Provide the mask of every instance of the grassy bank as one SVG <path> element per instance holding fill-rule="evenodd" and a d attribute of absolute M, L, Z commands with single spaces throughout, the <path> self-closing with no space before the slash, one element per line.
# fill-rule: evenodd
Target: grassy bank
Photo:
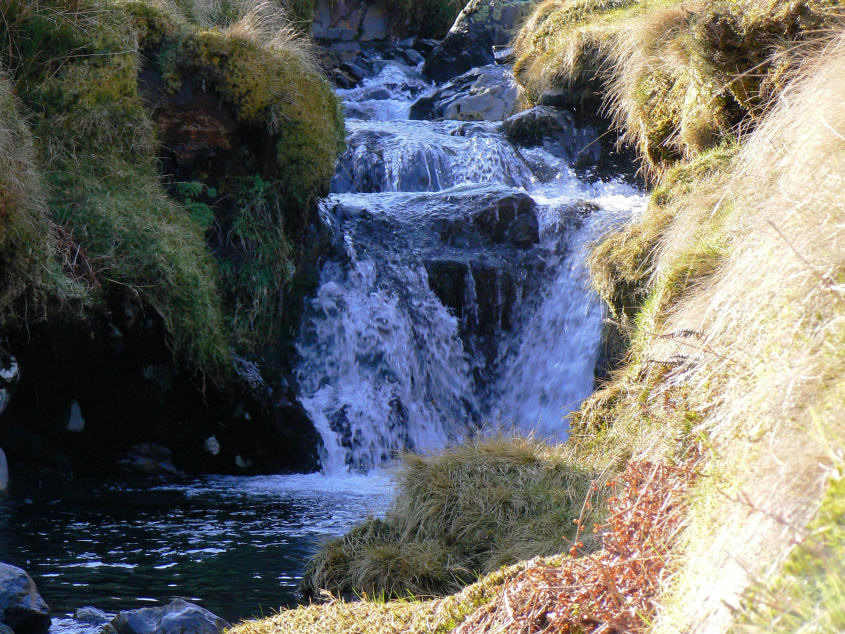
<path fill-rule="evenodd" d="M 842 3 L 745 1 L 709 3 L 544 1 L 519 37 L 516 74 L 530 102 L 547 90 L 602 91 L 623 139 L 635 145 L 655 186 L 646 212 L 594 247 L 590 265 L 595 286 L 604 299 L 626 356 L 617 371 L 573 416 L 571 440 L 550 452 L 590 479 L 608 478 L 641 461 L 679 465 L 691 451 L 702 457 L 694 483 L 683 498 L 686 509 L 660 582 L 645 600 L 654 610 L 626 626 L 660 632 L 711 630 L 835 631 L 842 629 L 840 508 L 845 394 L 845 259 L 841 248 L 845 223 L 845 41 Z M 333 603 L 284 612 L 270 620 L 245 624 L 238 631 L 449 631 L 465 622 L 465 631 L 480 631 L 513 618 L 545 632 L 554 619 L 526 619 L 537 604 L 516 602 L 520 596 L 548 597 L 537 574 L 556 579 L 572 566 L 560 560 L 519 577 L 500 572 L 483 580 L 485 604 L 438 621 L 439 607 L 460 597 L 422 601 Z M 407 504 L 429 498 L 405 487 L 384 526 L 402 525 L 406 535 L 427 525 Z M 585 585 L 573 584 L 544 605 L 593 614 L 594 598 L 577 594 Z M 386 580 L 376 586 L 374 577 L 360 590 L 397 592 L 392 569 L 382 569 Z M 518 522 L 499 522 L 502 538 L 528 544 Z M 358 555 L 348 547 L 335 570 L 343 574 Z M 367 549 L 399 543 L 393 534 L 368 541 Z M 559 505 L 562 514 L 578 520 L 580 504 Z M 526 505 L 542 508 L 548 496 L 536 494 Z M 602 522 L 604 505 L 596 499 L 594 522 Z M 579 626 L 590 632 L 611 617 Z M 311 582 L 332 579 L 332 568 Z M 439 522 L 435 540 L 449 533 Z"/>
<path fill-rule="evenodd" d="M 49 272 L 41 287 L 58 315 L 68 302 L 68 283 L 84 314 L 101 313 L 119 304 L 133 305 L 162 319 L 176 362 L 215 378 L 227 374 L 231 345 L 252 350 L 273 343 L 284 309 L 279 299 L 305 253 L 299 242 L 313 211 L 313 198 L 326 190 L 336 155 L 342 145 L 342 121 L 334 95 L 312 60 L 304 40 L 259 3 L 53 2 L 13 1 L 4 5 L 0 39 L 6 91 L 13 93 L 19 115 L 3 116 L 8 136 L 25 140 L 10 158 L 27 176 L 6 190 L 14 208 L 5 224 L 13 235 L 22 236 L 36 219 L 53 230 L 39 230 L 39 238 L 13 238 L 4 249 L 4 257 L 23 269 Z M 242 151 L 244 170 L 225 179 L 220 148 L 211 147 L 201 166 L 180 166 L 176 179 L 162 142 L 213 145 L 206 138 L 172 138 L 154 105 L 165 103 L 187 120 L 212 117 L 211 127 L 223 128 L 224 146 L 244 145 L 246 133 L 261 133 L 266 140 Z M 208 94 L 232 119 L 219 122 L 198 106 L 200 93 Z M 39 317 L 30 307 L 12 312 L 20 323 Z M 23 273 L 8 273 L 20 283 Z"/>

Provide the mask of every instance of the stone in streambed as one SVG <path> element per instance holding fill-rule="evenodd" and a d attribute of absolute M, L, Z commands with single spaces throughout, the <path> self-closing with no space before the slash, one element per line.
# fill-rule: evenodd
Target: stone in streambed
<path fill-rule="evenodd" d="M 20 369 L 17 361 L 15 357 L 0 348 L 0 413 L 1 415 L 8 405 L 20 380 Z"/>
<path fill-rule="evenodd" d="M 173 456 L 172 451 L 160 445 L 153 443 L 142 443 L 131 447 L 124 459 L 120 460 L 118 464 L 122 469 L 134 473 L 149 475 L 176 475 L 182 473 L 172 464 Z"/>
<path fill-rule="evenodd" d="M 33 580 L 24 570 L 8 564 L 0 563 L 0 623 L 4 624 L 19 634 L 40 634 L 48 631 L 50 624 L 49 608 L 40 595 Z"/>
<path fill-rule="evenodd" d="M 548 106 L 537 106 L 512 116 L 503 122 L 502 129 L 505 135 L 511 142 L 525 147 L 541 146 L 551 154 L 573 162 L 577 165 L 597 165 L 602 159 L 602 147 L 598 142 L 598 134 L 595 128 L 588 126 L 577 126 L 573 114 L 568 111 Z"/>
<path fill-rule="evenodd" d="M 446 83 L 431 94 L 418 100 L 410 109 L 410 118 L 419 120 L 448 119 L 467 121 L 502 121 L 513 112 L 517 104 L 518 90 L 512 74 L 508 69 L 493 64 L 479 68 L 475 68 Z"/>
<path fill-rule="evenodd" d="M 120 612 L 114 619 L 101 630 L 101 634 L 218 634 L 231 627 L 229 623 L 204 608 L 180 599 L 176 599 L 166 606 L 145 608 Z"/>

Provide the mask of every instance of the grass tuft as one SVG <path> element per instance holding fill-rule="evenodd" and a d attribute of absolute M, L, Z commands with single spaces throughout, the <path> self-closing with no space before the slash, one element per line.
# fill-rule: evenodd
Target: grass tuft
<path fill-rule="evenodd" d="M 475 440 L 431 456 L 406 455 L 397 477 L 399 491 L 394 504 L 384 519 L 371 519 L 348 534 L 325 545 L 308 566 L 302 590 L 318 598 L 322 589 L 337 595 L 384 595 L 391 597 L 440 595 L 458 590 L 480 576 L 521 559 L 561 552 L 575 532 L 573 520 L 578 518 L 590 489 L 591 475 L 571 464 L 561 453 L 543 443 L 529 439 L 496 437 Z"/>

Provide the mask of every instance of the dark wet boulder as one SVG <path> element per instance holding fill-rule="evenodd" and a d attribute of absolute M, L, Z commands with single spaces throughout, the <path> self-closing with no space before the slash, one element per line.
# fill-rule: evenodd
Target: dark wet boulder
<path fill-rule="evenodd" d="M 174 475 L 179 474 L 179 470 L 173 465 L 173 453 L 170 449 L 154 443 L 142 443 L 132 446 L 129 450 L 125 458 L 119 461 L 119 465 L 123 470 L 134 473 L 149 475 Z"/>
<path fill-rule="evenodd" d="M 568 111 L 548 106 L 537 106 L 509 117 L 503 124 L 503 132 L 511 142 L 525 147 L 541 146 L 550 153 L 579 165 L 598 165 L 602 159 L 602 147 L 598 142 L 599 135 L 596 129 L 590 126 L 577 127 L 573 114 Z"/>
<path fill-rule="evenodd" d="M 47 632 L 50 626 L 49 608 L 40 595 L 33 580 L 24 570 L 8 564 L 0 563 L 0 623 L 9 627 L 17 634 L 39 634 Z"/>
<path fill-rule="evenodd" d="M 20 378 L 20 369 L 16 358 L 0 348 L 0 415 L 5 410 L 11 400 Z"/>
<path fill-rule="evenodd" d="M 434 93 L 421 98 L 411 106 L 410 118 L 419 120 L 448 119 L 468 121 L 502 121 L 512 113 L 517 104 L 518 90 L 512 74 L 508 69 L 494 65 L 490 65 L 473 69 L 453 79 L 437 89 Z"/>
<path fill-rule="evenodd" d="M 174 599 L 168 606 L 145 608 L 121 612 L 101 630 L 101 634 L 218 634 L 231 627 L 229 623 L 204 608 L 180 599 Z"/>
<path fill-rule="evenodd" d="M 490 64 L 495 61 L 492 47 L 506 45 L 511 41 L 522 21 L 530 12 L 535 3 L 531 0 L 471 0 L 461 13 L 445 38 L 434 49 L 428 57 L 423 68 L 423 73 L 428 79 L 438 82 L 446 81 L 474 67 Z"/>

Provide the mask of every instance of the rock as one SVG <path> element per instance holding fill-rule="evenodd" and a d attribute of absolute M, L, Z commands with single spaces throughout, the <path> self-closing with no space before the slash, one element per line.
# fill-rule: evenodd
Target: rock
<path fill-rule="evenodd" d="M 20 380 L 20 367 L 15 357 L 0 348 L 0 413 L 1 415 L 8 405 Z"/>
<path fill-rule="evenodd" d="M 596 165 L 602 160 L 602 147 L 598 141 L 598 132 L 591 126 L 577 127 L 573 114 L 567 111 L 547 106 L 538 106 L 512 116 L 503 123 L 502 129 L 507 138 L 517 144 L 525 146 L 541 146 L 549 153 L 572 162 L 579 166 Z"/>
<path fill-rule="evenodd" d="M 437 40 L 425 38 L 420 38 L 415 41 L 413 48 L 424 56 L 428 56 L 436 47 L 440 42 Z"/>
<path fill-rule="evenodd" d="M 360 28 L 360 40 L 366 42 L 386 39 L 390 36 L 392 28 L 392 23 L 384 8 L 376 4 L 371 4 L 367 9 Z"/>
<path fill-rule="evenodd" d="M 439 87 L 433 94 L 423 97 L 413 104 L 410 111 L 410 119 L 451 119 L 469 121 L 502 121 L 512 113 L 517 103 L 518 90 L 511 72 L 501 66 L 490 65 L 473 69 Z"/>
<path fill-rule="evenodd" d="M 9 479 L 8 463 L 5 454 L 0 447 L 0 496 L 5 495 L 8 489 Z"/>
<path fill-rule="evenodd" d="M 420 53 L 413 49 L 405 49 L 401 50 L 399 54 L 406 64 L 410 65 L 415 67 L 424 62 L 424 58 Z"/>
<path fill-rule="evenodd" d="M 121 612 L 101 630 L 102 634 L 219 634 L 232 625 L 204 608 L 180 599 L 174 599 L 168 606 L 145 608 Z"/>
<path fill-rule="evenodd" d="M 533 0 L 471 0 L 463 10 L 445 38 L 429 55 L 423 68 L 423 73 L 428 79 L 438 82 L 443 82 L 474 67 L 490 64 L 494 62 L 492 47 L 509 44 L 524 17 L 530 13 L 534 5 Z"/>
<path fill-rule="evenodd" d="M 114 616 L 103 611 L 91 606 L 86 606 L 75 610 L 74 617 L 75 620 L 96 625 L 102 625 L 110 621 Z"/>
<path fill-rule="evenodd" d="M 206 453 L 212 456 L 216 456 L 219 455 L 221 447 L 219 442 L 215 436 L 209 436 L 205 441 L 203 446 Z"/>
<path fill-rule="evenodd" d="M 8 564 L 0 563 L 0 622 L 11 628 L 18 634 L 37 634 L 48 631 L 50 624 L 49 608 L 40 595 L 33 580 L 24 570 Z"/>
<path fill-rule="evenodd" d="M 181 473 L 172 463 L 173 456 L 172 451 L 160 445 L 152 443 L 142 443 L 131 447 L 126 457 L 118 462 L 119 466 L 125 470 L 130 472 L 149 475 L 160 474 L 176 475 Z"/>
<path fill-rule="evenodd" d="M 68 431 L 77 432 L 83 431 L 85 427 L 85 420 L 81 412 L 79 404 L 75 401 L 72 401 L 67 425 L 66 427 Z"/>

